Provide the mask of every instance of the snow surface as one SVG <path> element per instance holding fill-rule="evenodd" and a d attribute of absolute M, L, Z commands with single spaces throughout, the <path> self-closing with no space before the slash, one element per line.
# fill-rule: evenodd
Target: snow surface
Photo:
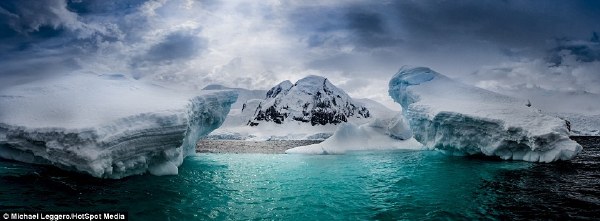
<path fill-rule="evenodd" d="M 422 150 L 424 146 L 414 139 L 408 125 L 406 124 L 402 115 L 398 114 L 396 117 L 387 119 L 375 119 L 368 123 L 358 126 L 352 123 L 345 123 L 340 125 L 332 136 L 320 143 L 292 148 L 286 151 L 287 154 L 343 154 L 350 151 L 383 150 Z"/>
<path fill-rule="evenodd" d="M 565 121 L 558 118 L 540 113 L 537 109 L 525 106 L 526 102 L 510 97 L 458 82 L 427 68 L 421 67 L 403 67 L 389 82 L 389 93 L 392 98 L 403 107 L 404 114 L 416 139 L 427 147 L 438 149 L 445 153 L 455 155 L 463 155 L 482 154 L 490 156 L 498 156 L 503 159 L 521 160 L 538 162 L 551 162 L 557 160 L 569 160 L 581 151 L 582 147 L 574 141 L 569 139 L 569 133 Z"/>
<path fill-rule="evenodd" d="M 194 152 L 197 140 L 220 126 L 228 113 L 231 104 L 236 101 L 236 94 L 232 91 L 205 92 L 196 94 L 176 92 L 119 75 L 70 74 L 46 81 L 34 82 L 5 89 L 0 91 L 0 157 L 24 162 L 53 165 L 63 169 L 77 171 L 104 178 L 119 178 L 148 171 L 154 175 L 177 174 L 177 168 L 182 162 L 184 157 Z"/>
<path fill-rule="evenodd" d="M 393 110 L 378 102 L 374 100 L 366 98 L 353 98 L 354 101 L 358 104 L 363 106 L 367 108 L 373 119 L 382 118 L 389 118 L 389 117 L 397 115 L 400 111 Z M 401 110 L 401 107 L 400 109 L 397 110 Z"/>

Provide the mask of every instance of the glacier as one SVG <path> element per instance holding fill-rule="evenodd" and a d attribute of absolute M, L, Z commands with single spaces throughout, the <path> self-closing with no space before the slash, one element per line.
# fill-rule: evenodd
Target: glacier
<path fill-rule="evenodd" d="M 111 178 L 115 179 L 148 172 L 155 175 L 177 174 L 179 166 L 187 155 L 195 152 L 196 141 L 220 126 L 225 119 L 231 106 L 237 100 L 237 94 L 233 91 L 176 92 L 172 90 L 121 75 L 68 74 L 54 79 L 14 86 L 0 91 L 0 158 L 36 164 L 51 165 L 65 170 L 81 172 L 99 178 Z"/>
<path fill-rule="evenodd" d="M 581 151 L 582 147 L 574 141 L 569 138 L 569 130 L 565 121 L 555 117 L 543 114 L 539 110 L 527 106 L 526 102 L 510 97 L 455 81 L 428 68 L 422 67 L 409 67 L 405 66 L 398 71 L 389 82 L 389 95 L 402 106 L 404 115 L 408 121 L 415 139 L 428 148 L 437 149 L 447 154 L 456 155 L 471 155 L 480 154 L 499 157 L 503 159 L 521 160 L 535 162 L 548 162 L 571 159 Z"/>

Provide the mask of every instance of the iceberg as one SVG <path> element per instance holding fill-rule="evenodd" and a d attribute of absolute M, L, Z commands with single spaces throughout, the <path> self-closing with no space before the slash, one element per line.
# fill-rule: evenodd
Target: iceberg
<path fill-rule="evenodd" d="M 497 156 L 503 159 L 521 160 L 535 162 L 548 162 L 571 159 L 581 151 L 582 147 L 570 138 L 566 122 L 556 117 L 543 114 L 538 110 L 527 106 L 526 102 L 510 97 L 458 82 L 451 79 L 428 68 L 420 67 L 404 67 L 389 81 L 389 95 L 402 106 L 404 114 L 416 139 L 428 148 L 437 149 L 445 153 L 453 155 L 468 155 L 481 154 L 489 156 Z"/>
<path fill-rule="evenodd" d="M 132 175 L 149 172 L 155 175 L 177 174 L 179 166 L 187 155 L 195 152 L 196 141 L 220 126 L 228 114 L 231 104 L 236 101 L 237 95 L 234 91 L 212 91 L 181 93 L 120 75 L 71 74 L 54 79 L 14 86 L 0 91 L 0 158 L 36 164 L 52 165 L 65 170 L 81 172 L 95 177 L 116 179 Z"/>
<path fill-rule="evenodd" d="M 384 118 L 377 118 L 367 123 L 358 126 L 353 123 L 344 123 L 339 126 L 333 135 L 321 143 L 297 147 L 287 150 L 285 154 L 344 154 L 351 151 L 395 150 L 422 150 L 424 146 L 413 138 L 409 127 L 405 122 L 404 117 L 400 114 L 395 117 L 386 119 Z"/>

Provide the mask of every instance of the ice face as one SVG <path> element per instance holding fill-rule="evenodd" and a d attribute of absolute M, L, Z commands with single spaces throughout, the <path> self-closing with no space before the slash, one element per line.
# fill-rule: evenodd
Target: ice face
<path fill-rule="evenodd" d="M 103 178 L 121 178 L 126 176 L 148 172 L 156 175 L 177 174 L 177 167 L 182 163 L 183 158 L 194 151 L 196 141 L 218 127 L 224 120 L 237 96 L 233 91 L 202 92 L 198 96 L 173 92 L 163 88 L 130 79 L 88 75 L 71 75 L 50 81 L 18 86 L 0 91 L 0 157 L 24 162 L 51 165 L 67 170 L 76 171 Z"/>
<path fill-rule="evenodd" d="M 482 154 L 490 156 L 497 156 L 503 159 L 521 160 L 539 162 L 550 162 L 558 160 L 569 160 L 581 151 L 581 146 L 568 138 L 569 133 L 565 121 L 558 118 L 542 114 L 538 110 L 526 106 L 526 101 L 522 101 L 479 88 L 460 83 L 427 68 L 412 68 L 404 67 L 391 80 L 389 84 L 389 94 L 397 102 L 402 105 L 404 114 L 416 139 L 429 148 L 435 148 L 452 155 L 463 155 Z"/>

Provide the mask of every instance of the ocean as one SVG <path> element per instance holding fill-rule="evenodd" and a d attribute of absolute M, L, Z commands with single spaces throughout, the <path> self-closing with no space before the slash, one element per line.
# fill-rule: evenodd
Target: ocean
<path fill-rule="evenodd" d="M 30 165 L 11 161 L 0 161 L 0 211 L 127 211 L 131 220 L 326 220 L 559 220 L 599 220 L 600 215 L 597 211 L 600 207 L 600 137 L 575 137 L 584 147 L 584 151 L 572 161 L 547 164 L 515 161 L 505 161 L 482 157 L 463 157 L 447 156 L 435 151 L 358 152 L 344 155 L 321 155 L 317 156 L 272 154 L 229 154 L 201 153 L 186 159 L 177 176 L 163 176 L 141 175 L 118 180 L 105 180 L 63 171 L 51 167 Z"/>

